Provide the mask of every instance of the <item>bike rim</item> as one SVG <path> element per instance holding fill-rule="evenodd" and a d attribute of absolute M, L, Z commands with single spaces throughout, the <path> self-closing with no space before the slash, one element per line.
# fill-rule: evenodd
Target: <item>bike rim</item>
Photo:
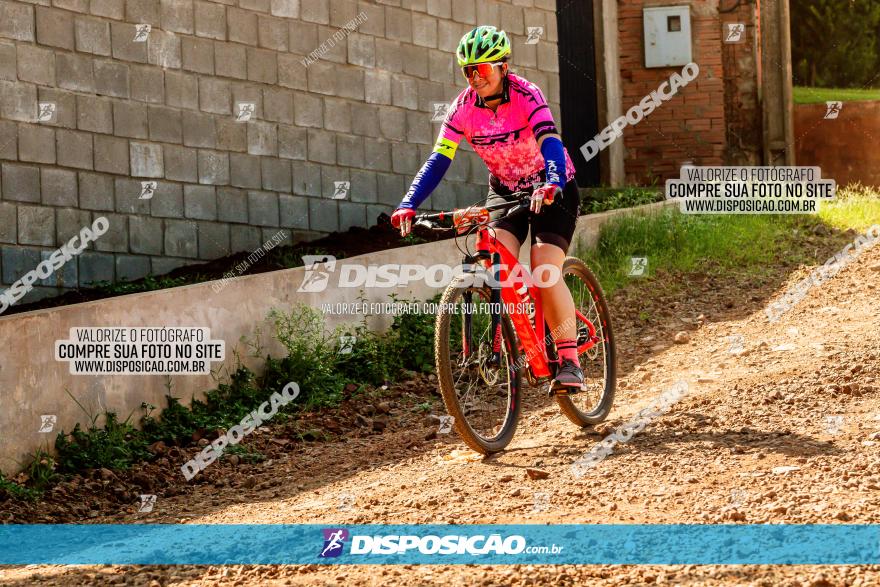
<path fill-rule="evenodd" d="M 455 301 L 450 324 L 448 347 L 453 386 L 459 407 L 468 427 L 484 442 L 491 443 L 500 439 L 514 419 L 514 403 L 517 399 L 516 388 L 516 375 L 510 350 L 511 342 L 502 322 L 501 333 L 501 365 L 492 364 L 492 344 L 494 337 L 491 327 L 491 315 L 484 309 L 489 302 L 488 293 L 485 289 L 470 288 L 463 291 L 461 297 Z M 469 339 L 463 335 L 469 331 Z M 470 301 L 464 291 L 471 295 Z"/>
<path fill-rule="evenodd" d="M 599 340 L 589 349 L 579 355 L 580 366 L 584 373 L 585 390 L 569 397 L 573 405 L 588 417 L 601 411 L 601 404 L 606 391 L 610 372 L 607 325 L 603 321 L 599 305 L 599 292 L 594 289 L 595 287 L 577 273 L 573 271 L 564 274 L 565 282 L 573 297 L 576 310 L 595 327 L 595 335 Z M 589 326 L 578 316 L 577 323 L 577 332 L 578 346 L 582 345 L 590 339 Z"/>

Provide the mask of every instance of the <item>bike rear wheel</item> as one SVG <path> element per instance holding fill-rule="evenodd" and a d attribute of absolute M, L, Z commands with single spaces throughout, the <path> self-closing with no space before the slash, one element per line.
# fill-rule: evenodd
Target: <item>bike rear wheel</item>
<path fill-rule="evenodd" d="M 592 347 L 579 355 L 580 365 L 583 370 L 586 390 L 569 396 L 556 395 L 556 400 L 561 410 L 571 422 L 582 427 L 598 424 L 606 419 L 612 407 L 616 386 L 616 352 L 610 312 L 598 281 L 583 261 L 573 257 L 567 257 L 562 267 L 562 276 L 572 295 L 578 312 L 593 324 L 599 341 Z M 577 317 L 577 338 L 579 347 L 590 339 L 589 327 L 583 318 Z"/>
<path fill-rule="evenodd" d="M 513 438 L 521 408 L 521 370 L 517 338 L 509 316 L 501 311 L 501 329 L 500 364 L 492 364 L 493 336 L 489 311 L 478 311 L 490 302 L 491 290 L 487 287 L 468 287 L 460 277 L 449 285 L 442 296 L 436 321 L 435 338 L 435 358 L 440 390 L 449 415 L 453 416 L 455 429 L 469 447 L 482 454 L 491 454 L 503 450 Z"/>

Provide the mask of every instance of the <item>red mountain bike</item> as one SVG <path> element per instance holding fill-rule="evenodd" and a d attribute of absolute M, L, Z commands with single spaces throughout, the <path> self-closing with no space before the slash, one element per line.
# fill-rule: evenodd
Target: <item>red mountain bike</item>
<path fill-rule="evenodd" d="M 521 409 L 523 371 L 531 385 L 552 381 L 558 366 L 555 345 L 544 318 L 537 286 L 512 253 L 496 240 L 488 223 L 491 210 L 507 210 L 507 217 L 529 213 L 529 193 L 519 192 L 512 201 L 487 207 L 475 207 L 415 216 L 415 223 L 437 230 L 448 230 L 440 222 L 451 219 L 459 239 L 464 234 L 465 248 L 456 241 L 464 256 L 463 265 L 465 272 L 455 277 L 442 295 L 435 328 L 435 359 L 441 393 L 456 430 L 468 446 L 483 455 L 502 451 L 513 438 Z M 582 427 L 599 423 L 608 416 L 613 402 L 616 383 L 616 356 L 610 314 L 599 283 L 582 260 L 567 256 L 561 274 L 575 301 L 578 354 L 585 377 L 584 389 L 573 395 L 556 395 L 556 400 L 563 413 L 575 424 Z M 468 251 L 466 238 L 476 232 L 475 252 Z"/>

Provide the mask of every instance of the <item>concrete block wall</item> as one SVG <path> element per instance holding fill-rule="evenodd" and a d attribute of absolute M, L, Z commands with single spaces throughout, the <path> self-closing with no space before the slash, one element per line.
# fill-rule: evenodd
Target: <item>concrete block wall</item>
<path fill-rule="evenodd" d="M 435 102 L 450 102 L 464 86 L 452 55 L 460 37 L 479 22 L 501 26 L 513 36 L 513 70 L 542 86 L 558 119 L 559 91 L 554 0 L 0 0 L 0 284 L 10 285 L 97 216 L 107 216 L 111 229 L 84 253 L 30 293 L 27 301 L 93 282 L 136 278 L 254 248 L 281 229 L 293 240 L 306 240 L 353 226 L 367 226 L 396 205 L 433 144 L 439 125 L 431 121 Z M 426 209 L 438 209 L 475 201 L 485 193 L 487 171 L 478 157 L 465 145 Z M 55 103 L 55 115 L 48 121 L 38 122 L 38 102 Z M 545 32 L 539 44 L 525 45 L 527 27 L 542 26 Z M 250 122 L 236 121 L 237 103 L 256 105 Z M 332 199 L 337 181 L 351 182 L 345 199 Z M 141 199 L 143 181 L 156 181 L 154 197 Z M 138 26 L 152 26 L 144 42 L 137 42 Z M 351 33 L 339 29 L 356 18 L 359 23 Z"/>

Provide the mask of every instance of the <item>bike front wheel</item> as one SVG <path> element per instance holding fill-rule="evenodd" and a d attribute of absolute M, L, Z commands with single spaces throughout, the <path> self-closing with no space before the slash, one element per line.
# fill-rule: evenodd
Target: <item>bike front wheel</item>
<path fill-rule="evenodd" d="M 503 450 L 513 438 L 521 408 L 521 366 L 517 338 L 509 316 L 500 309 L 500 352 L 495 356 L 495 334 L 492 330 L 492 322 L 490 301 L 491 291 L 488 287 L 469 287 L 462 278 L 457 278 L 448 287 L 441 298 L 435 331 L 435 357 L 440 391 L 449 414 L 454 418 L 454 428 L 470 448 L 482 454 L 491 454 Z"/>
<path fill-rule="evenodd" d="M 606 419 L 612 407 L 616 386 L 616 353 L 610 312 L 599 282 L 582 260 L 569 256 L 563 264 L 562 276 L 572 295 L 576 311 L 577 340 L 579 348 L 590 340 L 590 329 L 587 321 L 594 326 L 597 340 L 592 347 L 579 354 L 579 361 L 584 374 L 585 390 L 569 396 L 557 395 L 556 400 L 561 410 L 570 421 L 581 427 L 598 424 Z"/>

